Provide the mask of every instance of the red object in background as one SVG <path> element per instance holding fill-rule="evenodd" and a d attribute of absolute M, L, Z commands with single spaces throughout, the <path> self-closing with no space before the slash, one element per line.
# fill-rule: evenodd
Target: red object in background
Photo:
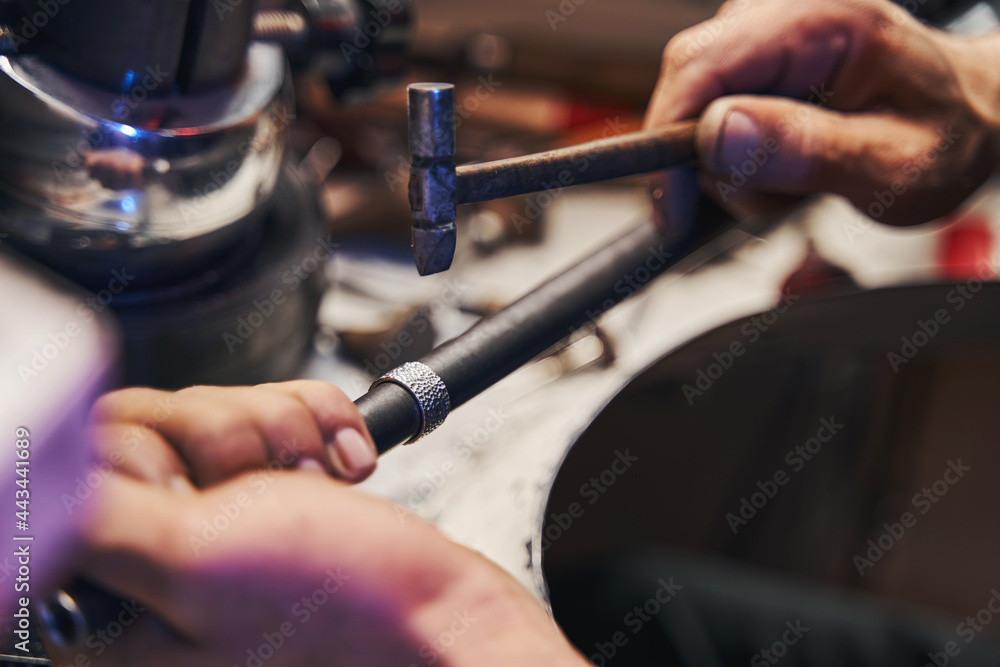
<path fill-rule="evenodd" d="M 810 238 L 807 253 L 802 262 L 786 280 L 782 288 L 782 293 L 788 293 L 796 295 L 813 295 L 856 287 L 856 283 L 848 272 L 824 258 L 816 250 L 815 245 Z"/>
<path fill-rule="evenodd" d="M 974 212 L 960 215 L 952 226 L 944 231 L 939 248 L 938 264 L 941 277 L 950 280 L 966 280 L 972 278 L 986 279 L 995 277 L 997 271 L 993 261 L 995 235 L 986 216 L 981 213 Z"/>
<path fill-rule="evenodd" d="M 574 99 L 569 102 L 566 125 L 568 129 L 572 130 L 593 125 L 601 126 L 610 119 L 635 116 L 635 111 L 624 106 L 611 104 L 597 104 L 579 99 Z"/>

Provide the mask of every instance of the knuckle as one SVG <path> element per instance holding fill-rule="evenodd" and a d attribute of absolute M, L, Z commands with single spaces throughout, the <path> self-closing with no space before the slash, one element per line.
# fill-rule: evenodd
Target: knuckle
<path fill-rule="evenodd" d="M 186 397 L 202 395 L 213 388 L 205 385 L 195 385 L 183 388 L 175 392 L 176 395 Z"/>
<path fill-rule="evenodd" d="M 751 4 L 751 0 L 727 0 L 721 4 L 716 14 L 717 17 L 728 17 L 738 12 L 749 8 Z"/>
<path fill-rule="evenodd" d="M 900 144 L 894 155 L 887 156 L 890 161 L 888 173 L 895 178 L 903 177 L 907 171 L 915 171 L 920 172 L 925 171 L 937 156 L 932 143 L 921 137 Z"/>
<path fill-rule="evenodd" d="M 664 70 L 674 72 L 682 70 L 703 53 L 705 48 L 699 43 L 697 28 L 687 28 L 674 36 L 667 44 L 663 52 L 662 62 Z"/>
<path fill-rule="evenodd" d="M 315 383 L 306 390 L 312 399 L 311 403 L 314 407 L 315 412 L 314 417 L 324 429 L 333 428 L 347 416 L 352 415 L 355 410 L 354 405 L 343 391 L 333 385 L 319 381 L 314 381 Z"/>
<path fill-rule="evenodd" d="M 140 388 L 126 388 L 112 391 L 104 394 L 95 401 L 91 408 L 90 415 L 90 419 L 92 423 L 97 423 L 113 421 L 120 411 L 122 406 L 128 404 L 141 395 L 144 390 Z"/>
<path fill-rule="evenodd" d="M 262 408 L 259 413 L 262 424 L 265 428 L 284 425 L 297 425 L 308 422 L 311 417 L 311 413 L 303 403 L 295 398 L 284 394 L 270 393 L 262 404 Z"/>
<path fill-rule="evenodd" d="M 339 388 L 332 384 L 319 380 L 300 380 L 299 383 L 300 388 L 303 393 L 314 394 L 320 397 L 327 398 L 333 397 L 338 399 L 345 396 L 345 395 Z"/>
<path fill-rule="evenodd" d="M 195 425 L 191 435 L 191 446 L 201 454 L 208 456 L 218 453 L 221 458 L 236 449 L 259 440 L 259 436 L 256 430 L 245 416 L 235 409 L 219 406 L 213 413 L 211 418 L 199 422 Z"/>
<path fill-rule="evenodd" d="M 117 397 L 114 395 L 119 392 L 113 392 L 100 396 L 91 407 L 89 421 L 95 424 L 111 421 L 115 413 Z"/>

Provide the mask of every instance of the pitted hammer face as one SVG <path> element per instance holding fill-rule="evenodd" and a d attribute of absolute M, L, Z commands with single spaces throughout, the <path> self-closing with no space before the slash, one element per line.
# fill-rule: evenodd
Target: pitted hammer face
<path fill-rule="evenodd" d="M 429 275 L 445 271 L 450 267 L 455 253 L 457 234 L 455 222 L 457 203 L 455 152 L 455 94 L 453 85 L 441 83 L 421 83 L 408 86 L 409 143 L 411 158 L 409 189 L 410 208 L 414 221 L 412 236 L 416 265 L 420 275 Z"/>

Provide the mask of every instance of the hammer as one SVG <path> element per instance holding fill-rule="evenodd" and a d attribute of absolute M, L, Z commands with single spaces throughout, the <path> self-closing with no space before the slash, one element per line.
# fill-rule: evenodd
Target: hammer
<path fill-rule="evenodd" d="M 457 167 L 454 162 L 456 117 L 454 85 L 444 83 L 419 83 L 408 86 L 409 145 L 411 156 L 409 198 L 413 222 L 412 238 L 416 265 L 421 276 L 443 272 L 450 267 L 455 253 L 457 231 L 455 223 L 458 206 L 553 189 L 627 177 L 692 164 L 695 159 L 695 121 L 680 122 L 655 130 L 629 134 L 562 149 L 514 158 Z"/>

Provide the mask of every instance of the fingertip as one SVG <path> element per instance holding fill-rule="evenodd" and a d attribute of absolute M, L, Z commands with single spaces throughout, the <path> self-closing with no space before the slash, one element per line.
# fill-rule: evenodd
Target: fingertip
<path fill-rule="evenodd" d="M 331 462 L 339 477 L 345 481 L 359 482 L 368 477 L 373 473 L 377 465 L 377 451 L 370 437 L 365 437 L 358 430 L 348 427 L 343 427 L 338 430 L 333 440 L 328 446 Z"/>
<path fill-rule="evenodd" d="M 744 106 L 738 105 L 728 100 L 719 100 L 708 106 L 698 125 L 696 139 L 697 149 L 702 166 L 707 170 L 717 173 L 726 173 L 758 151 L 763 139 L 763 134 L 759 117 Z"/>

